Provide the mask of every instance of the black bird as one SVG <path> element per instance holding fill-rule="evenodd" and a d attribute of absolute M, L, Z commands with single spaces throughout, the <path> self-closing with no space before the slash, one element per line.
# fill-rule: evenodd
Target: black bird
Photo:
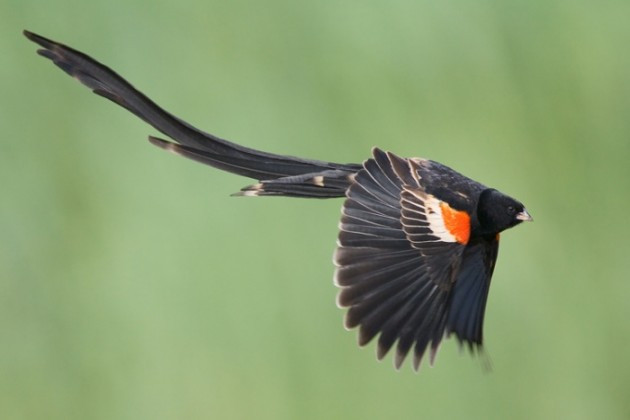
<path fill-rule="evenodd" d="M 359 345 L 365 345 L 378 335 L 377 358 L 381 359 L 396 345 L 394 364 L 398 370 L 413 346 L 414 370 L 418 369 L 424 354 L 429 349 L 431 365 L 443 337 L 453 334 L 472 351 L 481 349 L 483 320 L 489 287 L 497 256 L 500 232 L 532 218 L 519 201 L 473 180 L 438 162 L 419 158 L 404 158 L 374 147 L 371 157 L 362 164 L 343 164 L 272 154 L 240 146 L 199 130 L 164 110 L 112 70 L 83 53 L 25 30 L 24 36 L 42 47 L 38 53 L 100 95 L 127 109 L 177 143 L 149 136 L 151 144 L 222 170 L 258 180 L 256 184 L 245 187 L 235 195 L 322 198 L 345 197 L 336 252 L 334 282 L 339 287 L 338 306 L 349 309 L 344 320 L 347 328 L 359 327 Z"/>

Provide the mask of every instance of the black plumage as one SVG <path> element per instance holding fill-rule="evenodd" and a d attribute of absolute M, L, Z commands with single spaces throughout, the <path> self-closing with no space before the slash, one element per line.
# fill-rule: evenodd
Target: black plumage
<path fill-rule="evenodd" d="M 348 309 L 345 321 L 346 328 L 359 328 L 359 344 L 363 346 L 378 336 L 377 356 L 380 360 L 395 346 L 395 365 L 398 369 L 409 352 L 413 353 L 415 370 L 428 350 L 432 362 L 443 338 L 451 333 L 472 348 L 481 347 L 483 338 L 483 320 L 490 282 L 498 252 L 499 232 L 531 218 L 520 202 L 468 178 L 438 162 L 415 158 L 406 159 L 375 148 L 371 157 L 362 164 L 342 164 L 267 153 L 235 144 L 199 130 L 162 109 L 112 70 L 79 51 L 25 30 L 25 36 L 42 47 L 38 52 L 95 92 L 132 112 L 175 142 L 149 137 L 152 144 L 175 153 L 222 170 L 258 180 L 256 184 L 245 187 L 235 195 L 323 198 L 344 197 L 338 245 L 335 255 L 335 283 L 339 288 L 338 305 Z"/>

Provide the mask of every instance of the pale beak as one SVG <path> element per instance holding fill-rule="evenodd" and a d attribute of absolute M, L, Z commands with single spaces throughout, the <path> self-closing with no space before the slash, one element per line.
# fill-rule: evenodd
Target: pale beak
<path fill-rule="evenodd" d="M 515 218 L 518 220 L 523 221 L 533 221 L 533 219 L 531 215 L 524 209 L 524 210 L 516 214 Z"/>

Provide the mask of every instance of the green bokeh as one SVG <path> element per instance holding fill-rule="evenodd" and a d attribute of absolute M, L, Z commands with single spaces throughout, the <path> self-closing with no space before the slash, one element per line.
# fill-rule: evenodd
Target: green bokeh
<path fill-rule="evenodd" d="M 0 158 L 0 419 L 95 419 L 524 418 L 630 418 L 630 280 L 628 211 L 630 199 L 630 1 L 392 1 L 386 2 L 196 1 L 178 5 L 147 1 L 0 1 L 0 125 L 3 137 Z M 345 162 L 362 162 L 374 145 L 403 155 L 433 158 L 522 200 L 537 221 L 505 233 L 486 314 L 485 339 L 494 370 L 484 374 L 481 362 L 459 351 L 453 339 L 444 342 L 435 367 L 414 375 L 408 364 L 396 373 L 389 358 L 378 364 L 373 346 L 358 349 L 355 334 L 342 329 L 342 311 L 336 308 L 331 262 L 341 201 L 230 198 L 229 194 L 250 182 L 165 153 L 144 140 L 155 131 L 127 112 L 94 95 L 34 53 L 35 47 L 20 34 L 24 27 L 72 45 L 109 64 L 170 111 L 217 135 L 267 151 Z"/>

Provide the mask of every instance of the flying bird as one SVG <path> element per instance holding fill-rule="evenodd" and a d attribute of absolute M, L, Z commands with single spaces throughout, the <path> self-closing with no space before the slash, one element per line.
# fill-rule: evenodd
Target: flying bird
<path fill-rule="evenodd" d="M 127 109 L 173 141 L 150 136 L 148 141 L 161 148 L 222 170 L 257 180 L 234 195 L 321 198 L 344 198 L 337 245 L 334 255 L 335 272 L 334 281 L 339 290 L 337 304 L 346 309 L 345 328 L 357 328 L 359 345 L 364 346 L 377 336 L 377 358 L 381 360 L 395 347 L 394 365 L 398 370 L 408 354 L 413 353 L 413 367 L 417 371 L 426 352 L 432 365 L 442 339 L 453 335 L 473 352 L 482 348 L 484 315 L 490 283 L 498 253 L 500 232 L 532 218 L 521 202 L 471 179 L 440 163 L 422 158 L 404 158 L 374 147 L 371 156 L 361 164 L 344 164 L 266 153 L 230 142 L 198 129 L 164 110 L 111 69 L 79 51 L 25 30 L 24 36 L 43 47 L 37 52 L 98 94 Z"/>

